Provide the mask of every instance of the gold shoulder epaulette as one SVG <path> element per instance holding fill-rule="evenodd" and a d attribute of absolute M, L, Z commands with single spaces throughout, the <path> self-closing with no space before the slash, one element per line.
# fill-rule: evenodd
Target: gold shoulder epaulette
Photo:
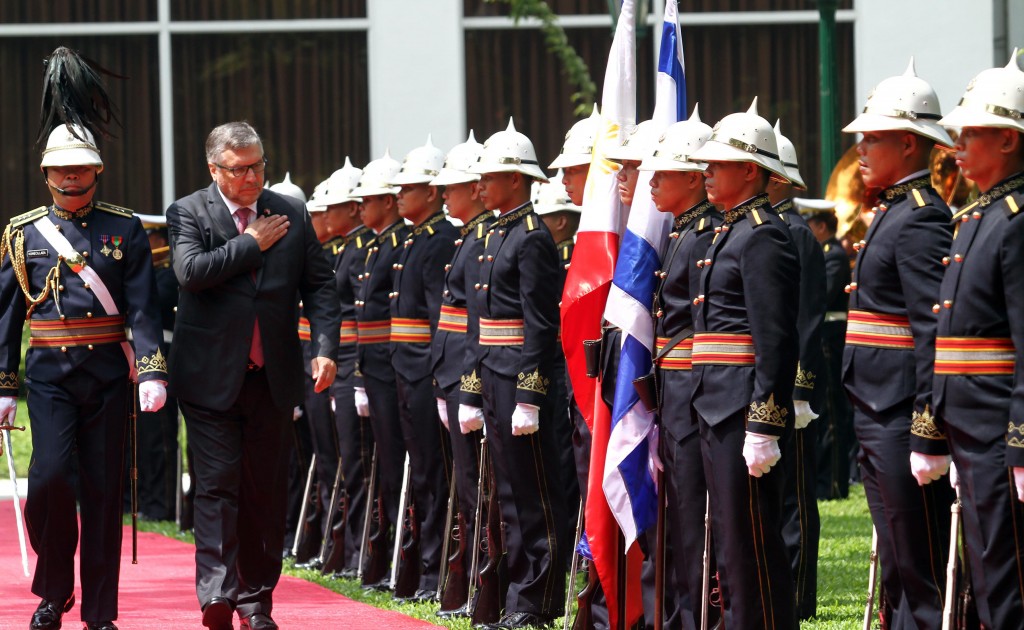
<path fill-rule="evenodd" d="M 477 225 L 477 239 L 479 239 L 483 238 L 485 226 L 483 222 L 481 222 L 481 223 Z"/>
<path fill-rule="evenodd" d="M 1020 206 L 1014 198 L 1014 197 L 1008 194 L 1005 198 L 1006 204 L 1006 211 L 1008 218 L 1012 218 L 1020 213 Z"/>
<path fill-rule="evenodd" d="M 823 251 L 827 253 L 828 252 L 831 250 L 831 244 L 825 244 L 823 247 Z"/>
<path fill-rule="evenodd" d="M 764 219 L 761 215 L 760 210 L 756 208 L 754 208 L 747 213 L 747 218 L 753 228 L 756 228 L 764 224 Z"/>
<path fill-rule="evenodd" d="M 978 205 L 978 201 L 975 201 L 960 210 L 952 216 L 952 221 L 955 222 L 959 221 L 962 217 L 971 211 L 974 207 Z"/>
<path fill-rule="evenodd" d="M 532 214 L 528 214 L 525 218 L 527 228 L 527 232 L 535 231 L 538 227 L 538 224 L 536 220 L 536 216 Z"/>
<path fill-rule="evenodd" d="M 31 222 L 47 214 L 49 210 L 47 206 L 41 206 L 34 209 L 11 218 L 10 223 L 12 227 L 19 227 Z"/>
<path fill-rule="evenodd" d="M 98 210 L 125 217 L 133 217 L 133 211 L 129 209 L 104 202 L 94 201 L 93 203 L 93 207 Z"/>
<path fill-rule="evenodd" d="M 922 194 L 921 189 L 916 188 L 912 189 L 911 193 L 916 203 L 918 208 L 926 206 L 927 202 Z"/>

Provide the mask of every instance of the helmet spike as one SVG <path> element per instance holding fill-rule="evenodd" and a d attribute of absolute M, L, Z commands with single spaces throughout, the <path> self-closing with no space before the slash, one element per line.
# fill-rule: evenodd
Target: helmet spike
<path fill-rule="evenodd" d="M 758 103 L 758 98 L 756 95 L 747 111 L 747 114 L 758 115 L 758 111 L 757 107 Z"/>
<path fill-rule="evenodd" d="M 507 131 L 511 132 L 515 132 L 517 131 L 514 125 L 513 119 L 514 118 L 510 117 L 508 126 L 506 130 Z"/>
<path fill-rule="evenodd" d="M 903 76 L 908 77 L 915 77 L 917 76 L 914 56 L 911 56 L 908 66 Z"/>
<path fill-rule="evenodd" d="M 700 118 L 699 111 L 699 102 L 695 102 L 695 104 L 692 112 L 688 119 L 689 120 L 699 123 L 702 122 Z"/>
<path fill-rule="evenodd" d="M 774 127 L 774 132 L 778 135 L 782 135 L 781 128 L 780 119 L 777 119 L 775 124 Z"/>
<path fill-rule="evenodd" d="M 475 143 L 477 142 L 475 138 L 474 131 L 473 129 L 470 129 L 466 143 Z"/>
<path fill-rule="evenodd" d="M 1021 70 L 1017 61 L 1017 58 L 1019 54 L 1019 48 L 1015 46 L 1010 56 L 1009 61 L 1006 68 L 1014 69 L 1020 71 Z"/>
<path fill-rule="evenodd" d="M 354 167 L 351 163 L 349 156 L 346 156 L 343 168 L 350 169 Z"/>

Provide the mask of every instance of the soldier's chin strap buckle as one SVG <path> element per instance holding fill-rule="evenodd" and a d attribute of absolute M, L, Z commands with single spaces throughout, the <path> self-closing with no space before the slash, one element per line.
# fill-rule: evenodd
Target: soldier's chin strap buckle
<path fill-rule="evenodd" d="M 86 261 L 81 255 L 76 252 L 73 256 L 65 258 L 64 260 L 71 270 L 77 274 L 81 272 L 86 266 Z"/>

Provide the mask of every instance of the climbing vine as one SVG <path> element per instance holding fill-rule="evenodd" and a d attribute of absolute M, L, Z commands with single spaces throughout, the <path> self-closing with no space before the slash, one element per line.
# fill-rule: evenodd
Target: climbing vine
<path fill-rule="evenodd" d="M 484 0 L 488 3 L 502 3 L 510 6 L 511 16 L 517 24 L 522 18 L 534 18 L 540 22 L 540 29 L 543 35 L 547 50 L 558 58 L 569 83 L 577 90 L 570 97 L 575 106 L 574 114 L 585 117 L 591 113 L 597 89 L 587 65 L 569 42 L 565 31 L 558 22 L 558 16 L 551 9 L 545 0 Z"/>

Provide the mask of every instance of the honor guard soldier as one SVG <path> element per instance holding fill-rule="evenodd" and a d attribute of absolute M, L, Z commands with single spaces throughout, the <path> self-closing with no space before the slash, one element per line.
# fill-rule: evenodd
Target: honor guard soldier
<path fill-rule="evenodd" d="M 574 417 L 579 415 L 571 399 L 568 375 L 564 354 L 560 351 L 555 353 L 556 367 L 552 375 L 551 390 L 556 396 L 552 414 L 558 430 L 558 449 L 562 482 L 568 504 L 563 540 L 572 539 L 577 522 L 576 497 L 581 497 L 578 482 L 579 478 L 573 441 L 576 431 Z M 559 267 L 558 295 L 562 294 L 575 245 L 575 235 L 579 226 L 581 209 L 569 197 L 562 182 L 562 173 L 558 172 L 552 180 L 546 183 L 535 182 L 533 186 L 533 200 L 534 210 L 547 227 L 555 243 Z M 563 549 L 569 561 L 573 550 L 566 545 Z M 559 332 L 558 347 L 561 348 L 561 337 Z"/>
<path fill-rule="evenodd" d="M 667 502 L 666 529 L 671 540 L 672 560 L 665 574 L 673 577 L 675 599 L 689 603 L 680 607 L 680 613 L 689 616 L 679 627 L 701 628 L 705 527 L 704 516 L 707 510 L 708 488 L 705 480 L 697 420 L 690 407 L 692 393 L 693 297 L 699 293 L 700 274 L 715 227 L 721 226 L 721 215 L 706 197 L 703 173 L 707 165 L 690 161 L 689 156 L 704 144 L 711 134 L 711 127 L 702 122 L 696 105 L 690 117 L 667 128 L 649 157 L 642 161 L 639 171 L 652 171 L 651 194 L 658 211 L 673 214 L 673 223 L 652 306 L 656 338 L 654 358 L 659 408 L 661 457 L 664 464 Z M 718 617 L 717 608 L 709 608 L 709 616 Z"/>
<path fill-rule="evenodd" d="M 372 161 L 364 168 L 358 186 L 350 192 L 352 196 L 361 198 L 360 213 L 364 224 L 377 235 L 368 248 L 363 271 L 357 276 L 360 286 L 355 303 L 357 324 L 357 375 L 362 377 L 362 384 L 354 386 L 354 402 L 359 416 L 369 416 L 374 439 L 377 466 L 379 497 L 369 497 L 370 501 L 380 500 L 382 509 L 378 511 L 382 552 L 389 555 L 393 539 L 387 533 L 392 525 L 398 530 L 401 524 L 398 513 L 405 453 L 402 437 L 396 380 L 390 354 L 391 326 L 391 304 L 394 271 L 409 231 L 399 214 L 396 195 L 399 189 L 389 184 L 402 167 L 386 152 L 382 158 Z M 365 586 L 387 587 L 386 576 L 374 576 L 364 573 L 363 581 Z M 378 578 L 378 585 L 367 578 Z"/>
<path fill-rule="evenodd" d="M 881 190 L 876 213 L 864 239 L 857 244 L 858 254 L 850 290 L 850 305 L 842 379 L 854 407 L 854 429 L 861 445 L 861 468 L 865 492 L 879 541 L 878 547 L 884 585 L 894 609 L 893 627 L 939 628 L 942 624 L 943 592 L 942 576 L 947 550 L 952 489 L 946 484 L 917 485 L 926 476 L 940 477 L 948 463 L 944 437 L 935 425 L 931 397 L 937 314 L 932 310 L 944 269 L 940 261 L 949 251 L 952 233 L 949 209 L 930 185 L 929 156 L 934 144 L 953 145 L 947 133 L 936 123 L 941 116 L 937 96 L 929 84 L 916 76 L 912 61 L 904 75 L 883 80 L 868 97 L 863 113 L 842 131 L 863 134 L 857 146 L 865 186 Z M 919 456 L 920 470 L 910 458 L 911 448 L 935 455 Z"/>
<path fill-rule="evenodd" d="M 933 395 L 938 428 L 945 434 L 956 470 L 963 504 L 963 529 L 979 620 L 984 628 L 1024 629 L 1022 566 L 1024 559 L 1024 504 L 1024 373 L 1024 217 L 1024 73 L 1018 68 L 1015 50 L 1007 66 L 983 71 L 971 81 L 959 105 L 938 123 L 944 126 L 962 128 L 955 145 L 957 162 L 966 178 L 976 183 L 982 195 L 954 215 L 956 233 L 950 253 L 942 259 L 946 267 L 938 299 L 938 324 Z"/>
<path fill-rule="evenodd" d="M 41 137 L 47 139 L 39 166 L 54 202 L 14 217 L 4 231 L 0 252 L 0 425 L 14 425 L 23 327 L 27 319 L 30 331 L 25 364 L 28 409 L 33 441 L 25 519 L 31 545 L 38 557 L 31 591 L 42 599 L 29 622 L 32 630 L 57 630 L 74 603 L 74 563 L 81 519 L 81 618 L 89 630 L 116 630 L 122 534 L 122 486 L 125 443 L 134 394 L 130 380 L 139 382 L 140 411 L 156 412 L 165 404 L 166 360 L 160 348 L 162 333 L 150 248 L 141 223 L 130 210 L 95 200 L 97 180 L 104 166 L 91 129 L 64 121 L 65 115 L 91 125 L 98 112 L 49 111 L 44 103 Z M 48 60 L 45 95 L 61 103 L 85 96 L 105 101 L 107 96 L 94 71 L 72 51 L 59 47 Z M 126 327 L 132 330 L 132 343 L 127 342 Z"/>
<path fill-rule="evenodd" d="M 452 260 L 458 231 L 445 217 L 440 188 L 429 183 L 440 173 L 445 156 L 428 138 L 426 144 L 408 152 L 399 173 L 389 182 L 400 189 L 397 196 L 399 214 L 412 225 L 394 267 L 394 290 L 390 297 L 391 319 L 391 360 L 396 376 L 401 425 L 410 464 L 412 498 L 420 549 L 419 585 L 412 598 L 418 600 L 435 599 L 439 576 L 451 464 L 448 438 L 439 419 L 432 373 L 431 344 L 440 314 L 446 264 Z"/>
<path fill-rule="evenodd" d="M 593 156 L 593 151 L 600 120 L 598 109 L 595 103 L 591 114 L 588 118 L 577 121 L 566 134 L 560 154 L 548 165 L 548 169 L 561 169 L 562 173 L 561 181 L 567 194 L 575 205 L 582 207 L 585 186 Z"/>
<path fill-rule="evenodd" d="M 646 120 L 633 127 L 625 138 L 622 145 L 608 151 L 606 157 L 622 165 L 617 173 L 619 199 L 626 208 L 631 208 L 635 191 L 638 183 L 640 165 L 644 159 L 650 156 L 659 140 L 655 126 L 652 120 Z"/>
<path fill-rule="evenodd" d="M 796 628 L 794 585 L 781 529 L 781 512 L 784 475 L 780 469 L 770 470 L 781 458 L 779 445 L 793 429 L 793 393 L 798 357 L 799 260 L 787 226 L 772 209 L 765 191 L 770 176 L 787 179 L 771 124 L 756 114 L 756 99 L 748 112 L 728 115 L 716 125 L 711 138 L 689 158 L 707 163 L 705 187 L 710 201 L 726 210 L 706 255 L 697 296 L 692 357 L 694 389 L 692 404 L 698 415 L 706 479 L 709 485 L 713 536 L 722 579 L 726 628 Z"/>
<path fill-rule="evenodd" d="M 338 375 L 331 389 L 334 406 L 334 427 L 342 470 L 342 486 L 338 488 L 334 519 L 330 525 L 332 534 L 327 537 L 329 548 L 323 555 L 327 560 L 321 570 L 327 572 L 335 571 L 347 579 L 357 576 L 364 514 L 367 507 L 367 479 L 371 463 L 373 438 L 368 419 L 357 414 L 353 389 L 363 381 L 356 373 L 357 330 L 355 301 L 359 288 L 358 276 L 363 272 L 363 266 L 374 234 L 363 224 L 359 210 L 360 198 L 350 195 L 363 173 L 346 158 L 344 165 L 328 178 L 319 201 L 326 209 L 328 228 L 334 237 L 330 242 L 334 259 L 335 277 L 342 313 L 338 358 Z M 340 570 L 331 565 L 330 558 L 339 556 Z M 339 553 L 332 547 L 340 541 L 345 549 Z"/>
<path fill-rule="evenodd" d="M 481 196 L 487 209 L 500 213 L 487 235 L 475 298 L 480 312 L 481 376 L 484 412 L 501 507 L 510 582 L 502 619 L 490 627 L 505 629 L 547 624 L 563 614 L 565 584 L 559 525 L 565 521 L 566 505 L 558 467 L 557 432 L 551 412 L 554 403 L 550 390 L 559 319 L 557 285 L 551 280 L 558 275 L 558 263 L 553 241 L 530 204 L 530 180 L 548 181 L 538 164 L 532 142 L 510 123 L 507 129 L 488 138 L 479 160 L 469 171 L 481 175 Z"/>
<path fill-rule="evenodd" d="M 812 410 L 821 408 L 821 388 L 816 386 L 818 377 L 822 372 L 821 326 L 824 317 L 826 288 L 824 256 L 821 246 L 794 205 L 793 193 L 796 188 L 806 189 L 799 167 L 795 147 L 791 140 L 782 134 L 777 120 L 775 130 L 780 156 L 789 182 L 770 180 L 767 190 L 773 208 L 788 226 L 800 260 L 800 289 L 797 327 L 799 338 L 799 356 L 794 393 L 794 430 L 790 442 L 781 449 L 787 454 L 783 462 L 786 479 L 783 512 L 783 535 L 790 553 L 796 587 L 798 620 L 808 619 L 816 615 L 817 573 L 820 522 L 816 493 L 816 427 L 808 431 L 804 429 L 819 415 Z"/>
<path fill-rule="evenodd" d="M 818 398 L 821 402 L 817 424 L 817 499 L 824 500 L 847 498 L 849 490 L 850 451 L 853 445 L 852 411 L 841 380 L 842 358 L 845 339 L 849 296 L 844 289 L 851 281 L 850 261 L 837 236 L 838 219 L 835 212 L 836 202 L 816 199 L 794 198 L 794 204 L 822 248 L 825 268 L 825 311 L 821 329 L 823 364 L 816 380 L 819 389 Z"/>
<path fill-rule="evenodd" d="M 432 340 L 431 356 L 434 382 L 439 390 L 436 402 L 439 416 L 448 431 L 453 461 L 457 506 L 457 537 L 445 532 L 463 548 L 461 552 L 451 551 L 448 558 L 460 557 L 462 571 L 472 580 L 476 577 L 469 575 L 474 553 L 472 538 L 477 511 L 478 459 L 482 425 L 470 424 L 463 429 L 458 421 L 462 396 L 461 385 L 464 379 L 476 379 L 479 349 L 479 326 L 476 301 L 473 286 L 478 276 L 485 236 L 494 214 L 486 210 L 479 196 L 479 175 L 468 173 L 468 168 L 478 160 L 482 147 L 470 132 L 467 141 L 452 148 L 448 153 L 443 167 L 429 185 L 444 188 L 443 196 L 449 215 L 462 223 L 452 259 L 445 266 L 439 318 Z M 439 616 L 446 617 L 465 613 L 467 590 L 448 596 L 449 588 L 446 583 Z M 469 392 L 474 408 L 481 408 L 480 392 Z M 454 570 L 448 570 L 450 580 Z"/>

